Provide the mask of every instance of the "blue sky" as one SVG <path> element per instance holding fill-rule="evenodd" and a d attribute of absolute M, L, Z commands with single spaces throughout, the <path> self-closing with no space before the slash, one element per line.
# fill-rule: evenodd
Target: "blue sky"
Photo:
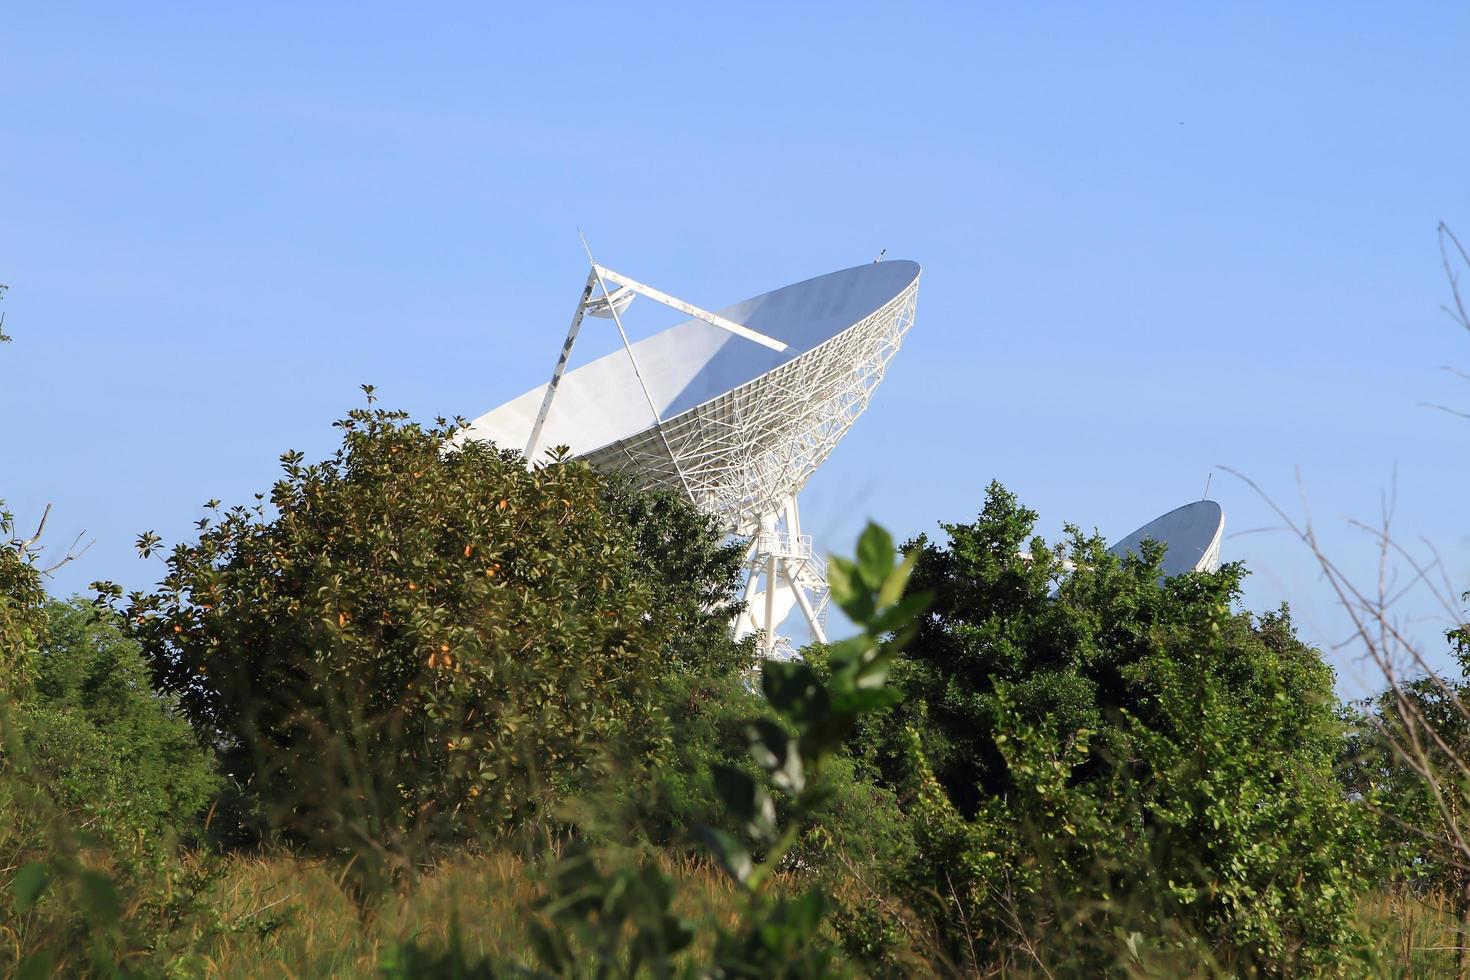
<path fill-rule="evenodd" d="M 54 545 L 85 529 L 96 546 L 51 582 L 64 595 L 99 577 L 147 587 L 162 569 L 131 551 L 138 531 L 183 539 L 207 498 L 241 502 L 273 482 L 283 450 L 325 456 L 363 381 L 414 415 L 479 414 L 545 379 L 585 272 L 578 225 L 607 264 L 711 308 L 887 252 L 924 264 L 918 323 L 871 407 L 804 494 L 804 520 L 829 548 L 843 549 L 870 515 L 903 536 L 973 516 L 992 477 L 1039 511 L 1047 535 L 1069 520 L 1114 537 L 1201 493 L 1214 466 L 1234 466 L 1299 513 L 1297 471 L 1326 546 L 1355 572 L 1373 573 L 1373 552 L 1345 518 L 1373 518 L 1397 468 L 1397 532 L 1438 546 L 1458 589 L 1470 588 L 1470 422 L 1422 407 L 1425 401 L 1470 407 L 1470 387 L 1439 368 L 1470 365 L 1470 336 L 1448 322 L 1434 229 L 1442 219 L 1470 234 L 1470 142 L 1464 81 L 1470 10 L 1462 5 L 1051 5 L 846 5 L 501 6 L 497 5 L 9 5 L 1 32 L 0 275 L 12 344 L 0 349 L 0 492 L 24 523 L 52 501 Z M 1304 549 L 1279 533 L 1228 537 L 1225 556 L 1247 560 L 1251 609 L 1291 602 L 1309 639 L 1329 645 L 1344 628 Z M 1212 484 L 1233 532 L 1276 523 L 1252 491 L 1218 472 Z M 1348 692 L 1373 684 L 1372 672 L 1346 651 L 1329 653 Z M 1413 596 L 1401 609 L 1431 644 L 1446 622 Z"/>

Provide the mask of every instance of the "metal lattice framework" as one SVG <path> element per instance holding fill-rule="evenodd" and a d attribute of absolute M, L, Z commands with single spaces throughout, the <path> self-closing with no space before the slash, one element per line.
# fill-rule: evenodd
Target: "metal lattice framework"
<path fill-rule="evenodd" d="M 666 420 L 661 425 L 586 454 L 582 458 L 599 469 L 630 474 L 643 487 L 661 486 L 684 491 L 701 510 L 720 519 L 731 532 L 749 535 L 768 522 L 799 491 L 863 411 L 915 318 L 918 278 L 875 312 L 836 336 L 771 371 L 712 400 Z"/>

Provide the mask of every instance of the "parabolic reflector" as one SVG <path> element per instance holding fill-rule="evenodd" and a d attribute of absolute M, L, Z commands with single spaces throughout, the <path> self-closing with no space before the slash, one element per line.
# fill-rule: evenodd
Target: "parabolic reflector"
<path fill-rule="evenodd" d="M 769 521 L 803 485 L 864 408 L 913 321 L 920 267 L 912 261 L 895 260 L 861 265 L 790 285 L 719 310 L 717 315 L 787 345 L 776 351 L 701 319 L 690 319 L 573 370 L 561 379 L 536 444 L 539 452 L 561 444 L 600 470 L 631 474 L 639 484 L 682 490 L 703 511 L 720 517 L 732 531 L 748 535 Z M 548 391 L 545 384 L 476 419 L 462 437 L 488 439 L 506 448 L 524 448 Z"/>
<path fill-rule="evenodd" d="M 1198 500 L 1177 508 L 1145 524 L 1109 548 L 1109 552 L 1120 558 L 1130 553 L 1140 554 L 1144 540 L 1151 539 L 1166 546 L 1162 568 L 1163 577 L 1170 577 L 1195 571 L 1212 571 L 1219 566 L 1221 541 L 1224 528 L 1224 514 L 1219 504 L 1211 500 Z"/>

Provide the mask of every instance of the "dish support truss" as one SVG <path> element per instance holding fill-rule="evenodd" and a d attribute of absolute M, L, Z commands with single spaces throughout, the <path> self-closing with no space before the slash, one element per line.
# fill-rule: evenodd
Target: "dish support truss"
<path fill-rule="evenodd" d="M 745 594 L 747 609 L 731 624 L 737 636 L 759 634 L 761 652 L 770 658 L 794 654 L 790 643 L 776 632 L 793 609 L 800 609 L 814 639 L 826 642 L 825 621 L 828 593 L 824 562 L 815 554 L 810 536 L 801 533 L 796 496 L 868 404 L 914 320 L 919 280 L 915 281 L 868 316 L 828 340 L 747 383 L 669 419 L 654 418 L 649 429 L 581 456 L 597 469 L 629 475 L 638 486 L 678 490 L 735 536 L 748 537 Z M 583 304 L 592 294 L 590 277 Z"/>
<path fill-rule="evenodd" d="M 801 534 L 797 501 L 792 495 L 750 539 L 746 554 L 744 600 L 744 609 L 733 621 L 735 639 L 756 635 L 762 656 L 775 659 L 794 659 L 797 655 L 790 641 L 775 631 L 795 607 L 801 611 L 814 641 L 827 642 L 825 629 L 829 590 L 825 574 L 825 561 L 814 552 L 811 535 Z"/>

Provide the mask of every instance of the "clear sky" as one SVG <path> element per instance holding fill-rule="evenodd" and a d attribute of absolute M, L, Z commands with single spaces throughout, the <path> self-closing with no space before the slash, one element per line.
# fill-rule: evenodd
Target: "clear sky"
<path fill-rule="evenodd" d="M 845 549 L 869 515 L 903 536 L 973 516 L 992 477 L 1019 493 L 1050 536 L 1069 520 L 1114 538 L 1201 493 L 1214 466 L 1237 467 L 1299 514 L 1296 471 L 1329 550 L 1368 575 L 1374 555 L 1345 518 L 1373 518 L 1397 466 L 1398 532 L 1437 545 L 1459 590 L 1470 585 L 1470 424 L 1421 403 L 1470 406 L 1470 387 L 1439 368 L 1470 365 L 1470 338 L 1438 310 L 1448 296 L 1433 232 L 1442 219 L 1470 234 L 1470 99 L 1466 88 L 1470 9 L 1463 4 L 1051 5 L 1041 14 L 1010 4 L 465 5 L 8 5 L 0 18 L 0 271 L 10 344 L 0 351 L 0 496 L 28 523 L 51 501 L 53 545 L 84 529 L 95 547 L 51 582 L 64 595 L 99 577 L 145 588 L 162 573 L 131 550 L 141 530 L 183 539 L 208 498 L 244 503 L 274 480 L 281 451 L 324 457 L 336 442 L 331 424 L 375 383 L 385 404 L 423 416 L 481 413 L 546 379 L 585 271 L 578 225 L 605 263 L 710 308 L 888 252 L 924 264 L 918 322 L 871 407 L 804 494 L 804 520 L 828 548 Z M 1265 532 L 1226 539 L 1225 555 L 1249 563 L 1248 607 L 1293 603 L 1307 638 L 1329 645 L 1344 627 L 1301 545 Z M 1252 491 L 1217 471 L 1212 488 L 1234 532 L 1276 523 Z M 1330 653 L 1348 693 L 1372 685 L 1371 671 L 1346 652 Z M 1446 621 L 1423 617 L 1413 628 L 1432 643 Z M 1413 597 L 1402 609 L 1416 619 L 1434 611 Z"/>

